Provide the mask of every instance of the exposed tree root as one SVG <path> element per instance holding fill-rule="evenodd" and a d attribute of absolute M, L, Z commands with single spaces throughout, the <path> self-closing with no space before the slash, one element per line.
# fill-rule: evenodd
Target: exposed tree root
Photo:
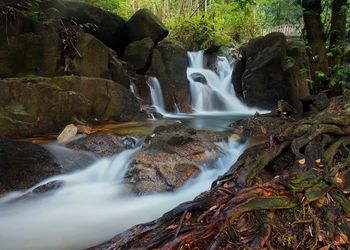
<path fill-rule="evenodd" d="M 275 136 L 270 142 L 254 146 L 246 150 L 226 174 L 213 183 L 211 190 L 201 194 L 194 200 L 180 205 L 157 220 L 146 224 L 136 226 L 123 233 L 116 236 L 108 242 L 91 249 L 320 249 L 349 249 L 350 227 L 349 219 L 350 211 L 349 192 L 345 187 L 350 187 L 350 114 L 348 106 L 343 100 L 334 100 L 329 109 L 312 118 L 294 123 L 280 134 Z"/>

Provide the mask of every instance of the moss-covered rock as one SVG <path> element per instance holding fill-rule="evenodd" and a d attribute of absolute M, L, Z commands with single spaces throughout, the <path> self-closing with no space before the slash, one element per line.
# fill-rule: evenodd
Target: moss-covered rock
<path fill-rule="evenodd" d="M 124 59 L 128 64 L 132 65 L 135 70 L 138 71 L 145 71 L 148 67 L 150 63 L 151 59 L 152 49 L 153 51 L 154 44 L 151 38 L 144 38 L 144 39 L 130 43 L 126 48 L 124 52 Z"/>
<path fill-rule="evenodd" d="M 98 120 L 105 120 L 124 121 L 136 119 L 140 115 L 139 111 L 139 107 L 133 95 L 124 87 L 112 81 L 99 78 L 92 78 L 69 76 L 64 77 L 44 78 L 40 77 L 24 78 L 16 78 L 0 80 L 0 86 L 2 90 L 0 97 L 0 136 L 25 136 L 40 133 L 56 131 L 62 129 L 62 127 L 76 119 L 91 121 Z"/>
<path fill-rule="evenodd" d="M 126 24 L 126 29 L 129 41 L 137 41 L 148 37 L 152 39 L 154 43 L 156 43 L 162 40 L 167 36 L 169 32 L 159 18 L 154 15 L 150 10 L 146 9 L 140 9 L 134 14 Z"/>

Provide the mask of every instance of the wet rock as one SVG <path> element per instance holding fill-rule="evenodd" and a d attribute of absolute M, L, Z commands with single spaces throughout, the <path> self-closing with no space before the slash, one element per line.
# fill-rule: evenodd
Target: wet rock
<path fill-rule="evenodd" d="M 78 129 L 75 125 L 71 124 L 69 126 L 68 124 L 57 138 L 58 142 L 61 143 L 65 143 L 71 140 L 77 135 Z"/>
<path fill-rule="evenodd" d="M 139 110 L 139 106 L 135 98 L 128 89 L 112 81 L 99 78 L 91 78 L 71 76 L 64 77 L 44 78 L 40 77 L 0 79 L 0 83 L 2 87 L 0 94 L 0 136 L 30 136 L 34 134 L 51 132 L 61 130 L 63 126 L 72 122 L 76 119 L 80 120 L 93 122 L 97 120 L 104 121 L 126 121 L 144 117 Z"/>
<path fill-rule="evenodd" d="M 222 156 L 222 152 L 215 142 L 227 139 L 225 135 L 204 131 L 197 131 L 193 129 L 188 129 L 182 124 L 175 124 L 171 125 L 157 127 L 150 135 L 146 137 L 144 144 L 141 150 L 134 159 L 130 166 L 125 178 L 125 183 L 129 184 L 132 191 L 138 194 L 153 192 L 171 191 L 184 185 L 190 179 L 199 175 L 201 171 L 200 166 L 206 165 L 210 168 L 210 164 Z"/>
<path fill-rule="evenodd" d="M 175 111 L 175 102 L 182 113 L 183 112 L 191 112 L 191 97 L 188 80 L 186 75 L 188 64 L 187 52 L 180 44 L 171 42 L 162 42 L 155 46 L 152 56 L 152 62 L 150 68 L 147 73 L 150 75 L 157 77 L 162 88 L 166 109 L 167 111 Z"/>
<path fill-rule="evenodd" d="M 137 41 L 148 37 L 152 39 L 154 43 L 160 42 L 162 40 L 167 36 L 169 32 L 164 25 L 159 18 L 154 15 L 150 10 L 146 9 L 140 9 L 134 14 L 126 24 L 126 28 L 128 37 L 130 41 Z"/>
<path fill-rule="evenodd" d="M 144 38 L 144 39 L 130 43 L 126 48 L 124 52 L 124 59 L 128 64 L 132 65 L 134 69 L 138 72 L 146 71 L 149 66 L 151 59 L 152 50 L 154 46 L 154 44 L 151 38 Z"/>
<path fill-rule="evenodd" d="M 236 62 L 236 72 L 234 72 L 233 82 L 237 95 L 249 106 L 253 106 L 265 109 L 274 110 L 279 99 L 284 99 L 301 112 L 301 104 L 299 99 L 309 95 L 310 91 L 308 85 L 305 81 L 306 77 L 300 74 L 301 70 L 308 68 L 307 56 L 305 51 L 298 43 L 288 44 L 285 37 L 282 33 L 273 33 L 252 40 L 242 48 L 242 58 Z"/>
<path fill-rule="evenodd" d="M 12 141 L 4 139 L 0 139 L 0 195 L 10 191 L 27 189 L 33 186 L 39 182 L 47 178 L 61 173 L 62 168 L 60 166 L 59 162 L 55 159 L 51 153 L 41 146 L 29 143 L 28 142 Z"/>
<path fill-rule="evenodd" d="M 136 141 L 133 137 L 125 136 L 121 136 L 115 135 L 111 133 L 98 132 L 86 136 L 82 138 L 73 141 L 67 144 L 66 147 L 76 150 L 81 150 L 91 152 L 101 157 L 107 157 L 112 156 L 126 149 L 134 148 L 136 145 Z"/>

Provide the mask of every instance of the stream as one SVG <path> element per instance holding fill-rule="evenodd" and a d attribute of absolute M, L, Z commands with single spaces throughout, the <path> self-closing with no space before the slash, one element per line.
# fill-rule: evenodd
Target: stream
<path fill-rule="evenodd" d="M 0 249 L 5 250 L 27 249 L 32 250 L 48 250 L 83 249 L 103 242 L 134 225 L 156 219 L 182 202 L 190 200 L 202 192 L 209 189 L 212 182 L 230 168 L 245 148 L 245 145 L 231 140 L 217 143 L 225 154 L 209 166 L 202 166 L 202 171 L 199 176 L 189 181 L 182 187 L 174 192 L 161 193 L 138 196 L 129 193 L 127 189 L 122 183 L 123 178 L 130 163 L 142 146 L 142 139 L 135 148 L 123 151 L 114 157 L 100 159 L 95 163 L 82 170 L 50 178 L 27 190 L 10 193 L 0 198 Z M 178 119 L 189 127 L 220 131 L 227 129 L 228 122 L 253 114 L 258 110 L 245 107 L 235 96 L 231 79 L 232 69 L 226 58 L 218 57 L 217 72 L 205 69 L 203 63 L 203 51 L 189 53 L 190 66 L 187 73 L 191 89 L 193 114 L 176 113 L 172 114 L 165 112 L 163 99 L 160 85 L 156 78 L 152 78 L 151 94 L 154 108 L 165 117 L 158 122 L 173 122 Z M 21 199 L 22 196 L 39 186 L 53 181 L 57 181 L 65 183 L 62 187 L 56 190 L 37 195 L 33 198 Z M 147 121 L 139 127 L 146 125 L 150 132 L 155 123 Z M 206 81 L 198 82 L 198 75 Z"/>

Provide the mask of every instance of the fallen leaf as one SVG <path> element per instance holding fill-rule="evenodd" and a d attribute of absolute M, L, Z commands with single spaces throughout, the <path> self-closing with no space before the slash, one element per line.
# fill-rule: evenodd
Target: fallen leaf
<path fill-rule="evenodd" d="M 321 164 L 321 159 L 318 159 L 314 161 L 319 164 L 320 162 Z"/>
<path fill-rule="evenodd" d="M 267 129 L 264 127 L 262 126 L 260 127 L 262 134 L 266 135 L 267 133 Z"/>
<path fill-rule="evenodd" d="M 345 234 L 341 233 L 340 232 L 340 236 L 345 243 L 348 244 L 349 244 L 349 242 L 348 238 Z"/>
<path fill-rule="evenodd" d="M 298 160 L 298 163 L 303 165 L 304 163 L 305 165 L 305 158 Z"/>
<path fill-rule="evenodd" d="M 190 219 L 192 215 L 192 213 L 191 212 L 187 212 L 185 216 L 186 221 L 187 220 L 191 220 Z"/>
<path fill-rule="evenodd" d="M 338 171 L 335 176 L 336 182 L 339 184 L 343 183 L 343 180 L 341 175 Z"/>
<path fill-rule="evenodd" d="M 165 229 L 169 229 L 172 230 L 177 228 L 179 226 L 175 224 L 173 224 L 169 226 Z"/>

